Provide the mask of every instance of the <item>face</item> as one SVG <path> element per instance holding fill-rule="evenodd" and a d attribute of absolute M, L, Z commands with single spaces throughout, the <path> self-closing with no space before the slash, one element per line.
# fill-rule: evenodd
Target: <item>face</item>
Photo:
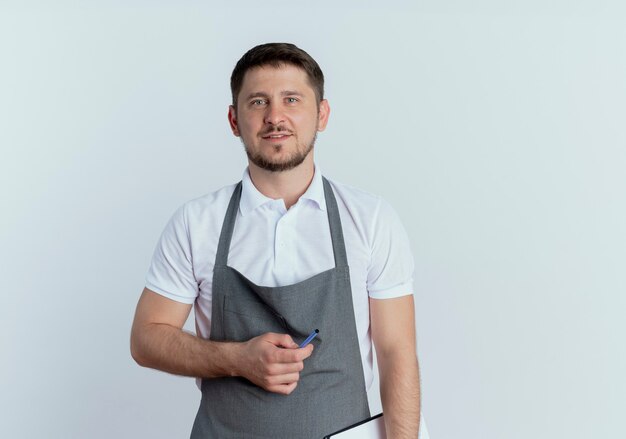
<path fill-rule="evenodd" d="M 254 68 L 246 72 L 238 98 L 237 109 L 231 106 L 229 110 L 229 122 L 234 135 L 240 137 L 247 153 L 250 163 L 268 171 L 277 172 L 293 169 L 308 159 L 312 160 L 310 154 L 313 148 L 317 132 L 325 129 L 329 113 L 328 101 L 324 100 L 318 102 L 304 70 L 292 65 L 285 65 L 278 68 L 269 66 Z"/>

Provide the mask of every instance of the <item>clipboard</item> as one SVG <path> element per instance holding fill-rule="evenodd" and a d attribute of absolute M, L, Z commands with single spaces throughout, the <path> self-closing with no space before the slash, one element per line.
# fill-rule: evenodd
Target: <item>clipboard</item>
<path fill-rule="evenodd" d="M 379 414 L 342 429 L 338 431 L 325 436 L 323 439 L 386 439 L 385 426 L 384 424 L 383 413 Z"/>

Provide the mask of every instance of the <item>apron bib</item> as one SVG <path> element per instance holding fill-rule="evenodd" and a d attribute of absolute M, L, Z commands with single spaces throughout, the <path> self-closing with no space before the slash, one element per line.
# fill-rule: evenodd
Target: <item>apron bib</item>
<path fill-rule="evenodd" d="M 240 182 L 236 187 L 229 204 L 218 244 L 213 277 L 213 302 L 210 340 L 243 342 L 267 332 L 287 333 L 298 343 L 302 342 L 313 329 L 319 329 L 319 335 L 313 341 L 315 348 L 311 357 L 305 360 L 297 387 L 287 396 L 266 391 L 242 377 L 222 377 L 202 380 L 202 399 L 192 430 L 191 439 L 226 438 L 306 438 L 317 439 L 370 416 L 355 320 L 347 258 L 339 214 L 335 197 L 328 181 L 324 178 L 323 183 L 335 262 L 335 267 L 296 284 L 278 287 L 258 286 L 227 264 L 229 250 L 242 190 Z"/>

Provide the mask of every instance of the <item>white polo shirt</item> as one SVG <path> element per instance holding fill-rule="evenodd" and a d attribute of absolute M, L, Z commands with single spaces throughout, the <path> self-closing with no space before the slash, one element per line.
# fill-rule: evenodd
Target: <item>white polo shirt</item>
<path fill-rule="evenodd" d="M 261 194 L 252 183 L 247 168 L 242 177 L 242 193 L 227 263 L 257 285 L 276 287 L 300 282 L 335 266 L 321 174 L 317 167 L 312 182 L 296 204 L 287 210 L 282 199 L 274 200 Z M 329 179 L 337 201 L 346 247 L 355 316 L 366 385 L 368 393 L 373 381 L 372 346 L 369 329 L 369 297 L 380 299 L 399 297 L 413 293 L 413 260 L 407 235 L 394 210 L 379 197 Z M 205 339 L 210 336 L 213 270 L 219 237 L 229 201 L 236 185 L 230 185 L 186 203 L 175 212 L 163 232 L 155 250 L 146 279 L 146 287 L 172 300 L 194 305 L 197 335 Z"/>

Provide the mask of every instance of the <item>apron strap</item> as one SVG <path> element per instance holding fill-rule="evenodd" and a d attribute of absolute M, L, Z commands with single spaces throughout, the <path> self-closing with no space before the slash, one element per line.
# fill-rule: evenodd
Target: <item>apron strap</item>
<path fill-rule="evenodd" d="M 341 223 L 339 212 L 335 196 L 328 180 L 322 176 L 323 182 L 325 199 L 327 210 L 334 255 L 336 268 L 344 268 L 348 266 L 347 260 L 347 256 Z"/>
<path fill-rule="evenodd" d="M 228 260 L 228 255 L 232 238 L 236 218 L 242 191 L 242 182 L 240 181 L 235 188 L 229 203 L 222 227 L 217 250 L 215 262 L 215 267 L 226 267 Z"/>
<path fill-rule="evenodd" d="M 323 182 L 325 199 L 333 249 L 335 264 L 337 268 L 343 268 L 348 266 L 347 257 L 340 217 L 335 196 L 330 184 L 326 178 L 322 176 Z M 228 256 L 238 209 L 242 191 L 242 182 L 239 182 L 235 188 L 229 203 L 222 227 L 217 250 L 215 262 L 215 267 L 223 267 L 227 266 Z"/>

